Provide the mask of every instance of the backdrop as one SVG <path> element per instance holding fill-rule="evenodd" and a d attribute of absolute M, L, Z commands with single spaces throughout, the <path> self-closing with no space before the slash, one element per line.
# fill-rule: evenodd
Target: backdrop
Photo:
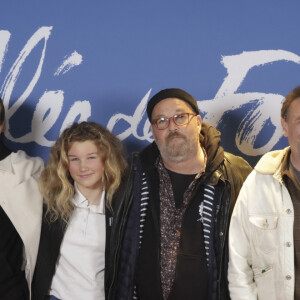
<path fill-rule="evenodd" d="M 140 150 L 153 140 L 145 113 L 146 103 L 153 94 L 164 88 L 178 87 L 186 90 L 197 99 L 203 120 L 215 125 L 222 133 L 222 146 L 228 151 L 245 157 L 253 166 L 263 153 L 287 146 L 287 140 L 283 137 L 280 122 L 280 109 L 283 96 L 300 83 L 299 1 L 253 0 L 249 1 L 151 0 L 114 0 L 110 1 L 94 0 L 77 1 L 73 0 L 16 1 L 10 0 L 1 2 L 0 37 L 0 95 L 4 102 L 7 114 L 5 141 L 13 150 L 22 149 L 32 156 L 40 156 L 47 161 L 50 148 L 63 129 L 74 121 L 93 120 L 105 125 L 124 141 L 128 153 Z"/>

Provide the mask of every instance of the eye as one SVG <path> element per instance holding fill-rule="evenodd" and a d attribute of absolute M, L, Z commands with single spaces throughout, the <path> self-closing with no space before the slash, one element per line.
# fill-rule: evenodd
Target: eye
<path fill-rule="evenodd" d="M 184 113 L 185 114 L 179 114 L 174 116 L 175 121 L 176 119 L 177 124 L 181 124 L 179 125 L 187 123 L 188 119 L 188 114 Z"/>
<path fill-rule="evenodd" d="M 98 157 L 94 156 L 89 156 L 88 159 L 93 160 L 91 159 L 96 159 Z"/>
<path fill-rule="evenodd" d="M 77 161 L 79 159 L 75 157 L 71 157 L 73 158 L 69 158 L 69 161 L 72 162 Z"/>
<path fill-rule="evenodd" d="M 164 123 L 168 122 L 168 118 L 161 118 L 157 120 L 157 124 L 166 124 Z"/>

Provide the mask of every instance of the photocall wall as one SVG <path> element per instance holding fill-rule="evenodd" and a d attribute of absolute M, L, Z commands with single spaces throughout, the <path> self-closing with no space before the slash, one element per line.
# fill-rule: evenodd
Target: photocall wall
<path fill-rule="evenodd" d="M 7 145 L 14 150 L 22 149 L 32 156 L 41 156 L 46 162 L 51 147 L 63 129 L 73 123 L 86 120 L 99 122 L 108 128 L 124 142 L 128 153 L 140 150 L 152 141 L 150 125 L 145 112 L 148 99 L 160 90 L 167 88 L 181 88 L 192 94 L 198 102 L 203 120 L 217 127 L 222 133 L 222 145 L 226 151 L 242 156 L 254 165 L 262 154 L 273 149 L 279 149 L 288 146 L 287 139 L 283 137 L 280 122 L 280 110 L 283 97 L 300 83 L 299 1 L 232 1 L 134 0 L 117 0 L 113 1 L 91 0 L 80 1 L 68 0 L 21 1 L 12 0 L 1 3 L 0 38 L 0 94 L 6 109 L 6 120 L 4 138 Z"/>

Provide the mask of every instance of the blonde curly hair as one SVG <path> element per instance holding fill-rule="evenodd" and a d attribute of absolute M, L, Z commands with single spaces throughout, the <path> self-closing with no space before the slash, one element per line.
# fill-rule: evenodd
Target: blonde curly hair
<path fill-rule="evenodd" d="M 79 142 L 90 141 L 94 142 L 99 151 L 101 157 L 103 161 L 104 170 L 103 181 L 103 186 L 106 192 L 106 207 L 112 210 L 112 202 L 113 196 L 120 184 L 127 166 L 124 156 L 123 147 L 119 139 L 102 126 L 94 122 L 84 122 L 80 123 L 75 123 L 70 127 L 64 130 L 50 151 L 50 158 L 44 170 L 41 175 L 39 182 L 40 190 L 43 196 L 47 209 L 46 215 L 49 215 L 50 223 L 60 218 L 67 223 L 74 209 L 74 205 L 72 201 L 74 194 L 74 182 L 69 173 L 69 169 L 68 152 L 71 146 L 75 142 Z"/>

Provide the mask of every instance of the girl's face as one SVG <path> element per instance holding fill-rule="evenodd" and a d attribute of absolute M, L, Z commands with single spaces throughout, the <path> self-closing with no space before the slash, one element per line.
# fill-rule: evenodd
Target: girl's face
<path fill-rule="evenodd" d="M 103 162 L 98 149 L 93 141 L 88 140 L 83 142 L 74 142 L 71 146 L 68 152 L 69 170 L 71 176 L 76 183 L 78 188 L 83 195 L 87 197 L 87 196 L 91 191 L 95 191 L 97 190 L 102 191 L 102 180 L 104 169 Z"/>

